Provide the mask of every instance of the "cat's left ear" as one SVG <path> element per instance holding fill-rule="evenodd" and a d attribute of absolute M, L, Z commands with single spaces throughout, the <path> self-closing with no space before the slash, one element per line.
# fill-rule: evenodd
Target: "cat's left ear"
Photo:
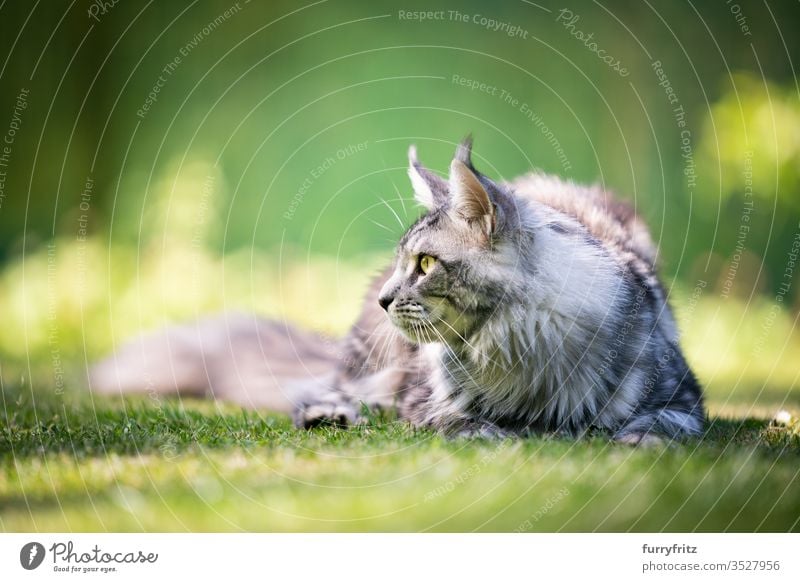
<path fill-rule="evenodd" d="M 471 168 L 458 156 L 451 162 L 449 178 L 450 202 L 450 212 L 459 218 L 471 222 L 479 222 L 488 235 L 494 230 L 495 222 L 495 209 L 487 191 Z"/>

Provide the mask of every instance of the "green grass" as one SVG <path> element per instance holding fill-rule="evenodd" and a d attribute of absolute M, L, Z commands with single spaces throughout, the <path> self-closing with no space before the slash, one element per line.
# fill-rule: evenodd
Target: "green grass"
<path fill-rule="evenodd" d="M 93 400 L 75 393 L 56 396 L 5 386 L 0 414 L 0 530 L 9 531 L 241 531 L 419 531 L 787 531 L 800 529 L 800 424 L 777 426 L 765 418 L 778 409 L 763 398 L 755 409 L 748 400 L 717 405 L 712 391 L 712 422 L 703 440 L 665 448 L 633 449 L 596 438 L 579 441 L 543 437 L 501 441 L 452 441 L 387 420 L 349 429 L 322 428 L 309 432 L 293 430 L 287 418 L 195 401 Z M 796 392 L 783 393 L 775 405 L 797 409 Z M 749 412 L 746 419 L 725 418 Z"/>
<path fill-rule="evenodd" d="M 343 333 L 358 311 L 363 290 L 381 257 L 352 262 L 317 259 L 275 267 L 265 256 L 227 256 L 224 261 L 172 248 L 168 256 L 150 255 L 139 267 L 117 251 L 111 262 L 98 241 L 84 249 L 95 275 L 83 281 L 70 258 L 75 246 L 60 240 L 58 269 L 52 274 L 45 251 L 5 268 L 0 276 L 0 322 L 0 386 L 0 530 L 11 531 L 356 530 L 626 531 L 630 530 L 783 531 L 800 529 L 800 445 L 797 426 L 773 427 L 769 420 L 781 409 L 800 417 L 800 339 L 795 311 L 779 310 L 770 298 L 720 300 L 710 288 L 691 306 L 689 289 L 674 285 L 673 296 L 689 360 L 705 384 L 712 424 L 702 440 L 655 451 L 632 449 L 597 438 L 577 442 L 540 437 L 516 441 L 450 441 L 388 421 L 346 430 L 295 431 L 286 418 L 204 402 L 142 399 L 92 401 L 82 389 L 81 364 L 109 352 L 111 344 L 143 328 L 237 306 L 331 333 Z M 118 280 L 98 270 L 111 263 L 142 277 Z M 63 365 L 65 394 L 56 396 L 55 372 Z M 186 281 L 197 281 L 196 293 L 186 293 Z"/>

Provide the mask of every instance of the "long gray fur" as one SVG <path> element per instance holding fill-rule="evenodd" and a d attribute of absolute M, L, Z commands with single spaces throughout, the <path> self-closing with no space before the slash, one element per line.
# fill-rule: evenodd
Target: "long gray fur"
<path fill-rule="evenodd" d="M 417 200 L 428 210 L 400 239 L 392 267 L 377 278 L 366 297 L 361 315 L 331 358 L 310 337 L 263 322 L 251 326 L 268 330 L 268 342 L 297 341 L 303 349 L 292 352 L 296 361 L 311 353 L 313 375 L 306 370 L 303 381 L 280 381 L 265 372 L 286 363 L 260 340 L 261 361 L 249 365 L 261 368 L 244 392 L 270 392 L 248 398 L 254 405 L 290 402 L 297 425 L 309 427 L 322 422 L 356 422 L 362 407 L 395 408 L 402 419 L 452 435 L 500 436 L 547 432 L 577 435 L 593 430 L 604 431 L 620 441 L 634 444 L 701 434 L 705 422 L 701 390 L 680 349 L 675 322 L 655 270 L 656 251 L 647 230 L 631 209 L 598 187 L 587 188 L 534 172 L 508 183 L 496 183 L 473 168 L 470 139 L 458 146 L 447 181 L 421 165 L 412 146 L 409 152 L 409 173 Z M 127 379 L 124 387 L 117 379 L 130 376 L 130 346 L 94 369 L 93 388 L 107 392 L 147 389 Z M 208 364 L 201 347 L 182 351 L 179 369 Z M 436 259 L 426 275 L 419 266 L 423 255 Z M 231 389 L 236 401 L 247 404 L 241 389 Z M 232 355 L 246 347 L 230 347 Z M 165 340 L 153 335 L 149 343 Z M 214 396 L 227 398 L 224 390 Z"/>

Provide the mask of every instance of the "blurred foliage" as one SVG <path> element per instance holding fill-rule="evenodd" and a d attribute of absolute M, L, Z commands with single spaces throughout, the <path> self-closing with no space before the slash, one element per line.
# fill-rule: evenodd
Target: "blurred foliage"
<path fill-rule="evenodd" d="M 701 146 L 702 164 L 712 169 L 719 168 L 719 174 L 711 173 L 713 189 L 718 190 L 723 197 L 736 197 L 747 189 L 748 178 L 753 182 L 753 194 L 758 198 L 757 203 L 766 207 L 770 213 L 774 205 L 783 210 L 791 210 L 796 218 L 800 212 L 800 130 L 800 101 L 795 87 L 791 85 L 785 88 L 762 80 L 751 74 L 738 74 L 735 79 L 734 88 L 726 92 L 712 107 L 712 113 L 705 121 Z M 746 175 L 745 160 L 752 156 L 751 178 Z"/>

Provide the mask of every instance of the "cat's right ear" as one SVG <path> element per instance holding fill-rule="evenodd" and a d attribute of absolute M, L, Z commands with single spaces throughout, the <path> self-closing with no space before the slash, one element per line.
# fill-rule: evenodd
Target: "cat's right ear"
<path fill-rule="evenodd" d="M 445 180 L 421 165 L 417 157 L 416 147 L 413 145 L 408 149 L 409 167 L 408 172 L 415 194 L 415 198 L 419 203 L 430 211 L 443 206 L 448 202 L 448 184 Z"/>

